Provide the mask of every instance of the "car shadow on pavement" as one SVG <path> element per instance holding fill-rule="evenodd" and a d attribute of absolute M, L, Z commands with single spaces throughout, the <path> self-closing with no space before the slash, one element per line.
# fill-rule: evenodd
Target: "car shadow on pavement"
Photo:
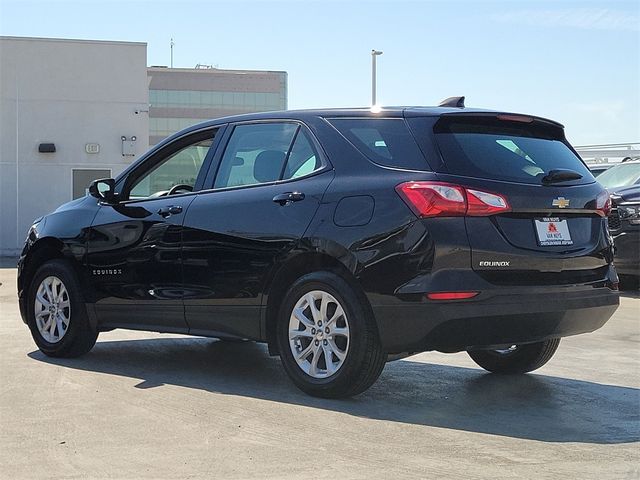
<path fill-rule="evenodd" d="M 621 297 L 630 298 L 640 298 L 640 291 L 627 290 L 625 291 L 621 291 L 620 294 Z"/>
<path fill-rule="evenodd" d="M 79 359 L 56 359 L 47 357 L 38 351 L 27 354 L 35 360 L 70 368 L 140 379 L 135 388 L 156 388 L 166 384 L 230 395 L 243 396 L 342 412 L 359 417 L 491 434 L 549 442 L 567 442 L 613 444 L 640 441 L 640 389 L 534 374 L 515 376 L 490 375 L 479 369 L 422 363 L 405 360 L 388 363 L 379 380 L 366 392 L 354 398 L 342 400 L 329 400 L 310 397 L 298 391 L 287 378 L 277 357 L 269 357 L 264 345 L 253 343 L 233 344 L 203 338 L 158 339 L 98 342 L 90 353 Z"/>

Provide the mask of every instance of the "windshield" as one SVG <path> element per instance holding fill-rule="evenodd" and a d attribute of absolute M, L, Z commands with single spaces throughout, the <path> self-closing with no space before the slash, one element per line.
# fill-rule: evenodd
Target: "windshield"
<path fill-rule="evenodd" d="M 606 171 L 599 175 L 597 180 L 604 186 L 609 189 L 633 185 L 640 180 L 640 163 L 627 163 L 625 164 L 621 164 L 610 168 Z"/>

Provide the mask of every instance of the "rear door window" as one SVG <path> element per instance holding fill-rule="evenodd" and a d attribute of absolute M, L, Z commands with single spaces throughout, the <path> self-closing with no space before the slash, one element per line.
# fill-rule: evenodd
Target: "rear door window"
<path fill-rule="evenodd" d="M 345 138 L 370 160 L 377 164 L 390 167 L 415 170 L 424 170 L 428 169 L 427 163 L 408 128 L 404 120 L 399 118 L 336 118 L 328 120 Z"/>
<path fill-rule="evenodd" d="M 235 187 L 274 182 L 279 180 L 285 163 L 286 157 L 298 128 L 295 123 L 264 123 L 260 124 L 248 124 L 236 126 L 223 155 L 218 173 L 215 180 L 214 188 Z"/>
<path fill-rule="evenodd" d="M 324 166 L 309 134 L 303 126 L 290 122 L 270 123 L 242 124 L 235 127 L 222 157 L 214 183 L 214 188 L 223 188 L 247 186 L 300 178 L 320 170 Z"/>
<path fill-rule="evenodd" d="M 301 128 L 297 134 L 292 148 L 289 154 L 283 175 L 283 180 L 294 179 L 307 175 L 322 167 L 321 161 L 307 133 Z"/>
<path fill-rule="evenodd" d="M 460 118 L 442 117 L 434 127 L 435 138 L 443 157 L 447 172 L 456 175 L 534 184 L 541 184 L 544 176 L 554 169 L 565 169 L 572 170 L 582 175 L 581 179 L 571 181 L 571 184 L 592 183 L 594 179 L 589 170 L 567 144 L 560 127 L 542 125 L 537 122 L 524 123 L 515 121 L 504 121 L 494 117 L 474 117 Z"/>

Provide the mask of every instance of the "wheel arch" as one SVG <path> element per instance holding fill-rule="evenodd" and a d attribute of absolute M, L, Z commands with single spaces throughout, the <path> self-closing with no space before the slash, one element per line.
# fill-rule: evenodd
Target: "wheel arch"
<path fill-rule="evenodd" d="M 73 256 L 68 252 L 66 252 L 66 248 L 64 244 L 60 239 L 53 237 L 43 237 L 34 242 L 24 256 L 22 271 L 18 279 L 18 289 L 21 293 L 27 291 L 38 268 L 46 262 L 55 259 L 61 259 L 68 260 L 72 265 L 74 269 L 78 273 L 78 267 Z"/>
<path fill-rule="evenodd" d="M 297 279 L 306 274 L 318 271 L 326 271 L 336 274 L 349 283 L 373 316 L 373 312 L 363 289 L 354 274 L 341 262 L 327 253 L 315 252 L 306 252 L 297 255 L 285 262 L 275 274 L 266 291 L 266 305 L 263 311 L 262 322 L 263 330 L 268 346 L 270 355 L 279 355 L 276 337 L 275 338 L 278 312 L 281 303 L 289 288 Z"/>

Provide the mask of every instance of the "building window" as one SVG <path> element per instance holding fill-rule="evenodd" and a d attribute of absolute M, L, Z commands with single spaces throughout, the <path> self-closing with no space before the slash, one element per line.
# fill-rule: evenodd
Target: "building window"
<path fill-rule="evenodd" d="M 266 108 L 275 109 L 284 109 L 283 95 L 279 92 L 275 93 L 271 92 L 227 92 L 205 91 L 161 90 L 150 90 L 149 95 L 149 101 L 152 107 L 163 108 L 173 108 L 177 107 L 188 108 L 203 108 L 244 107 L 249 111 L 260 111 Z"/>

